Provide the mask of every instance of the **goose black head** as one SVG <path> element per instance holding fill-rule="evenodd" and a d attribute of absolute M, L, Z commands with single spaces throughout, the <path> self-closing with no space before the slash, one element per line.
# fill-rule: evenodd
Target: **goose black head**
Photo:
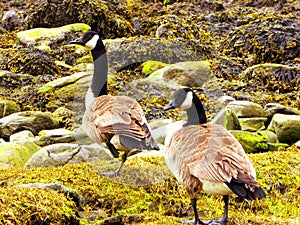
<path fill-rule="evenodd" d="M 164 108 L 164 111 L 171 109 L 178 108 L 184 110 L 186 110 L 192 107 L 193 105 L 193 101 L 194 95 L 193 91 L 189 88 L 183 88 L 174 92 L 172 99 L 168 105 L 168 106 Z"/>
<path fill-rule="evenodd" d="M 90 50 L 93 50 L 97 45 L 98 41 L 100 38 L 98 34 L 94 31 L 87 31 L 79 38 L 75 40 L 70 42 L 70 44 L 76 44 L 81 45 L 85 47 Z"/>

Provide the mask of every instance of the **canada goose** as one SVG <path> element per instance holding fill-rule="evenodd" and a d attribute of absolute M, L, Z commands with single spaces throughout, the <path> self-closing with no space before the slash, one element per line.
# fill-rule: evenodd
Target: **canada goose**
<path fill-rule="evenodd" d="M 168 106 L 164 110 L 178 108 L 186 111 L 188 116 L 188 120 L 181 129 L 175 132 L 166 147 L 165 156 L 166 163 L 178 181 L 184 185 L 193 207 L 195 219 L 194 224 L 226 224 L 228 220 L 228 209 L 229 195 L 234 193 L 240 197 L 251 200 L 266 198 L 266 193 L 255 180 L 256 174 L 254 169 L 243 148 L 230 132 L 220 125 L 207 123 L 205 112 L 202 103 L 195 93 L 190 88 L 183 88 L 174 92 L 173 97 Z M 213 221 L 203 221 L 199 219 L 196 202 L 198 192 L 202 190 L 207 194 L 222 195 L 225 204 L 223 217 Z M 187 223 L 192 221 L 183 221 Z"/>
<path fill-rule="evenodd" d="M 76 44 L 84 46 L 91 51 L 94 63 L 94 72 L 91 85 L 87 92 L 85 99 L 85 105 L 86 109 L 82 121 L 83 128 L 91 139 L 95 142 L 102 145 L 107 146 L 114 157 L 117 158 L 120 150 L 124 152 L 120 166 L 114 171 L 104 172 L 103 175 L 108 175 L 117 176 L 119 173 L 131 149 L 159 150 L 159 148 L 152 137 L 151 132 L 143 111 L 141 107 L 137 101 L 127 96 L 112 96 L 108 95 L 107 85 L 108 67 L 105 45 L 97 33 L 93 31 L 86 31 L 81 38 L 70 42 L 70 44 Z"/>

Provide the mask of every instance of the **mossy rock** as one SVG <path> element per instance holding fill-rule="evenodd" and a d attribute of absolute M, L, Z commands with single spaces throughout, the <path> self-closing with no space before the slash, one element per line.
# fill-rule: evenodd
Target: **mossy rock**
<path fill-rule="evenodd" d="M 17 35 L 17 42 L 19 42 L 23 44 L 28 44 L 30 43 L 42 46 L 47 45 L 52 42 L 50 41 L 56 40 L 60 38 L 70 32 L 80 31 L 81 32 L 85 32 L 89 30 L 90 26 L 86 24 L 82 23 L 79 23 L 75 24 L 69 24 L 61 27 L 49 28 L 36 28 L 28 30 L 18 32 Z"/>
<path fill-rule="evenodd" d="M 147 61 L 142 64 L 143 68 L 142 69 L 142 73 L 146 76 L 148 76 L 155 71 L 162 68 L 167 66 L 168 64 L 157 61 Z"/>
<path fill-rule="evenodd" d="M 19 112 L 21 110 L 19 105 L 15 102 L 10 100 L 0 100 L 0 118 L 11 114 L 17 112 Z"/>
<path fill-rule="evenodd" d="M 3 163 L 15 166 L 20 166 L 18 167 L 24 166 L 31 156 L 35 153 L 41 148 L 32 142 L 28 141 L 24 141 L 20 142 L 21 141 L 17 142 L 12 142 L 0 143 L 0 162 Z"/>
<path fill-rule="evenodd" d="M 239 142 L 240 142 L 244 149 L 246 153 L 257 152 L 264 152 L 269 150 L 269 148 L 268 144 L 266 140 L 263 136 L 259 134 L 254 132 L 242 131 L 231 131 L 231 132 Z"/>

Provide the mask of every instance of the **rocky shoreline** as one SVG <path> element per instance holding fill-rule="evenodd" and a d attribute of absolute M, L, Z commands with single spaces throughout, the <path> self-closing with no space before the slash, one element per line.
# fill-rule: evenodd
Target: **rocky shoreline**
<path fill-rule="evenodd" d="M 89 52 L 80 47 L 68 45 L 69 41 L 74 39 L 91 28 L 100 32 L 106 45 L 109 62 L 109 75 L 108 84 L 110 93 L 114 95 L 121 94 L 131 96 L 140 102 L 152 129 L 154 137 L 161 147 L 161 152 L 137 152 L 131 156 L 130 166 L 137 166 L 142 162 L 147 164 L 150 158 L 160 165 L 163 158 L 165 140 L 177 124 L 185 120 L 185 115 L 178 112 L 174 114 L 162 112 L 162 108 L 167 104 L 174 90 L 184 86 L 192 87 L 204 103 L 210 122 L 220 124 L 232 132 L 242 145 L 247 153 L 270 154 L 300 148 L 300 46 L 299 5 L 294 1 L 286 1 L 282 4 L 263 1 L 256 2 L 248 1 L 237 3 L 212 1 L 178 2 L 166 5 L 159 1 L 134 3 L 130 1 L 87 1 L 85 5 L 79 1 L 55 1 L 39 2 L 22 1 L 8 2 L 3 1 L 0 13 L 2 17 L 0 35 L 4 40 L 0 47 L 0 166 L 1 172 L 9 169 L 60 168 L 87 163 L 97 170 L 103 169 L 103 165 L 93 165 L 97 161 L 108 166 L 116 161 L 112 159 L 105 148 L 93 144 L 81 129 L 81 117 L 84 111 L 84 97 L 91 80 L 93 65 Z M 54 183 L 37 182 L 31 184 L 33 188 L 52 189 L 66 196 L 75 195 L 75 202 L 84 206 L 84 194 Z M 113 180 L 114 182 L 135 185 L 139 182 L 149 185 L 154 185 L 140 177 L 133 182 L 125 176 L 123 180 Z M 161 174 L 155 174 L 158 182 L 164 182 L 172 177 L 165 168 Z M 20 183 L 18 188 L 29 188 Z"/>

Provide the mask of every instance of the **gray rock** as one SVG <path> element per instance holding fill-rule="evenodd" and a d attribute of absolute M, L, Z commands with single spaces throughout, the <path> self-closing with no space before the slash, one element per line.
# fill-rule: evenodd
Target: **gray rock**
<path fill-rule="evenodd" d="M 15 102 L 10 100 L 0 100 L 0 118 L 4 117 L 13 113 L 19 112 L 21 110 L 19 105 Z"/>
<path fill-rule="evenodd" d="M 270 121 L 272 117 L 272 116 L 277 113 L 283 114 L 296 115 L 300 115 L 300 110 L 298 110 L 298 109 L 286 106 L 276 103 L 269 103 L 265 105 L 264 110 L 265 117 L 267 117 Z"/>
<path fill-rule="evenodd" d="M 241 125 L 242 129 L 242 130 L 251 131 L 256 131 L 261 129 L 265 129 L 265 125 L 264 124 L 267 120 L 267 118 L 261 117 L 253 117 L 251 118 L 239 118 L 239 121 Z"/>
<path fill-rule="evenodd" d="M 29 141 L 20 141 L 18 142 L 10 142 L 0 143 L 0 163 L 8 164 L 14 166 L 19 166 L 21 167 L 25 165 L 25 164 L 31 157 L 33 155 L 40 149 L 40 147 Z"/>
<path fill-rule="evenodd" d="M 208 61 L 189 61 L 187 62 L 179 62 L 165 67 L 161 69 L 157 70 L 149 76 L 149 78 L 158 81 L 163 81 L 174 85 L 175 86 L 199 87 L 207 81 L 213 78 Z"/>
<path fill-rule="evenodd" d="M 269 143 L 277 143 L 278 141 L 277 137 L 275 133 L 269 130 L 259 130 L 258 133 L 259 134 L 263 136 Z"/>
<path fill-rule="evenodd" d="M 77 206 L 82 206 L 85 202 L 85 198 L 76 191 L 61 184 L 55 183 L 48 183 L 50 184 L 42 183 L 30 183 L 26 184 L 23 184 L 17 185 L 14 187 L 21 188 L 32 188 L 49 189 L 54 190 L 60 193 L 62 193 L 69 197 L 75 202 Z"/>
<path fill-rule="evenodd" d="M 32 141 L 34 140 L 34 136 L 32 132 L 28 130 L 24 130 L 13 134 L 9 137 L 9 141 L 11 142 L 24 141 Z"/>
<path fill-rule="evenodd" d="M 222 110 L 213 118 L 212 123 L 221 125 L 228 130 L 240 130 L 241 128 L 241 126 L 239 120 L 236 115 L 232 110 L 226 108 Z"/>
<path fill-rule="evenodd" d="M 299 148 L 300 148 L 300 140 L 296 142 L 295 145 L 296 146 Z"/>
<path fill-rule="evenodd" d="M 8 168 L 12 167 L 12 165 L 4 163 L 0 163 L 0 169 L 4 168 Z"/>
<path fill-rule="evenodd" d="M 63 128 L 58 128 L 60 129 L 44 130 L 40 131 L 34 142 L 38 145 L 40 146 L 44 146 L 53 144 L 58 143 L 73 143 L 76 141 L 75 138 L 75 134 L 74 132 Z"/>
<path fill-rule="evenodd" d="M 259 105 L 259 104 L 248 101 L 232 101 L 231 103 L 230 101 L 226 107 L 227 109 L 231 109 L 238 117 L 247 117 L 245 118 L 254 117 L 263 117 L 264 113 L 262 106 Z"/>
<path fill-rule="evenodd" d="M 300 115 L 290 115 L 280 114 L 276 114 L 272 117 L 272 121 L 268 127 L 269 130 L 274 130 L 278 138 L 279 142 L 291 144 L 297 142 L 300 138 Z"/>
<path fill-rule="evenodd" d="M 186 121 L 178 121 L 170 123 L 167 123 L 167 122 L 169 121 L 165 121 L 166 123 L 166 124 L 163 125 L 159 127 L 152 130 L 152 135 L 155 141 L 160 144 L 165 144 L 165 140 L 167 136 L 171 136 L 176 130 L 180 129 L 185 122 Z"/>
<path fill-rule="evenodd" d="M 97 147 L 93 146 L 80 146 L 77 144 L 61 143 L 59 144 L 55 144 L 47 146 L 42 148 L 31 157 L 26 164 L 25 167 L 54 167 L 61 166 L 69 164 L 92 161 L 99 159 L 103 159 L 112 158 L 107 154 L 107 150 L 97 144 Z"/>
<path fill-rule="evenodd" d="M 37 111 L 26 111 L 24 112 L 20 112 L 9 115 L 0 119 L 0 137 L 4 138 L 5 139 L 9 139 L 10 136 L 15 133 L 24 130 L 29 130 L 35 135 L 37 135 L 39 131 L 43 130 L 44 129 L 53 129 L 58 128 L 59 124 L 58 121 L 53 118 L 52 117 L 50 113 L 41 112 Z"/>

